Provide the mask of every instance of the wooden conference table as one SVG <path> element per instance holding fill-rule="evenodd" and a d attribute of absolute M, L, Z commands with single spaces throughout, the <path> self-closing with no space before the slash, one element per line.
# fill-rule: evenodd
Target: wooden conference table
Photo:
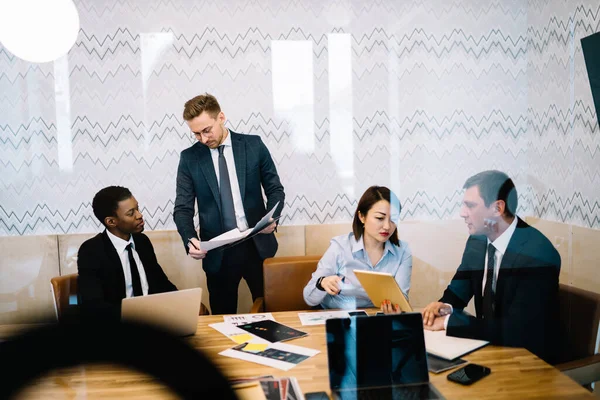
<path fill-rule="evenodd" d="M 482 364 L 491 368 L 492 374 L 470 386 L 462 386 L 449 381 L 445 378 L 452 370 L 437 375 L 430 373 L 430 380 L 447 399 L 492 399 L 509 398 L 513 399 L 536 398 L 595 398 L 593 395 L 566 376 L 525 349 L 488 346 L 463 357 L 471 362 Z M 278 322 L 310 333 L 307 337 L 296 339 L 288 343 L 319 350 L 319 354 L 286 371 L 218 355 L 222 351 L 235 345 L 232 341 L 207 325 L 223 321 L 223 316 L 199 316 L 197 334 L 186 339 L 195 348 L 204 352 L 221 370 L 226 376 L 233 378 L 267 375 L 296 377 L 304 393 L 318 391 L 330 392 L 329 387 L 325 333 L 325 326 L 302 326 L 296 312 L 276 312 L 272 314 Z M 169 389 L 148 375 L 118 366 L 108 364 L 81 366 L 54 371 L 37 381 L 20 394 L 19 398 L 70 399 L 80 398 L 95 399 L 125 398 L 130 399 L 153 398 L 177 398 Z M 22 326 L 0 325 L 0 338 L 6 338 L 18 331 Z"/>

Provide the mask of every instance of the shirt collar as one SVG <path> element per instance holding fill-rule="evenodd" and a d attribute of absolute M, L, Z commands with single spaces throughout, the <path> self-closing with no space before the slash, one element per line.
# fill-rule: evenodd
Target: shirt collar
<path fill-rule="evenodd" d="M 350 233 L 351 237 L 351 250 L 353 254 L 365 249 L 364 244 L 364 233 L 358 241 L 355 237 L 353 233 Z M 396 253 L 396 247 L 387 239 L 384 246 L 384 255 L 389 252 L 395 255 Z"/>
<path fill-rule="evenodd" d="M 227 131 L 227 136 L 221 145 L 227 146 L 231 147 L 232 146 L 231 135 L 231 131 L 226 128 L 225 128 Z"/>
<path fill-rule="evenodd" d="M 504 232 L 492 243 L 488 238 L 488 246 L 491 242 L 497 251 L 498 251 L 502 254 L 505 254 L 509 243 L 512 236 L 515 231 L 518 220 L 519 219 L 515 216 L 514 220 Z"/>
<path fill-rule="evenodd" d="M 222 146 L 228 147 L 232 147 L 231 135 L 231 131 L 226 128 L 224 129 L 226 129 L 228 133 L 226 138 L 225 139 L 219 146 L 224 145 Z M 211 149 L 210 150 L 214 153 L 218 153 L 218 146 L 217 148 Z"/>
<path fill-rule="evenodd" d="M 134 243 L 132 235 L 131 234 L 128 241 L 123 240 L 110 232 L 110 231 L 106 230 L 108 236 L 116 250 L 119 255 L 124 251 L 127 246 L 131 243 L 133 248 L 135 249 L 135 243 Z"/>

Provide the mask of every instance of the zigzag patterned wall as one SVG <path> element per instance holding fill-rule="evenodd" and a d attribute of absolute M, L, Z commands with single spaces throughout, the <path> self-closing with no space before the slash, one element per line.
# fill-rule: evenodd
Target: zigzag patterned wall
<path fill-rule="evenodd" d="M 599 131 L 578 38 L 599 31 L 600 7 L 596 1 L 579 2 L 463 1 L 280 1 L 88 0 L 76 2 L 82 23 L 78 41 L 66 57 L 55 64 L 33 65 L 17 59 L 0 46 L 0 235 L 90 232 L 100 228 L 91 211 L 91 198 L 98 189 L 114 183 L 129 187 L 141 204 L 149 229 L 173 229 L 172 213 L 179 152 L 194 142 L 181 118 L 183 102 L 205 90 L 218 96 L 232 130 L 260 135 L 272 153 L 287 193 L 283 224 L 307 224 L 349 221 L 358 197 L 368 185 L 381 184 L 394 188 L 403 203 L 403 219 L 433 220 L 457 218 L 465 178 L 481 169 L 498 168 L 510 173 L 520 189 L 521 213 L 600 228 L 597 152 L 600 148 Z M 300 65 L 313 66 L 308 81 L 295 86 L 275 77 L 290 53 Z M 275 97 L 291 89 L 289 102 L 302 84 L 313 88 L 309 102 L 288 110 Z M 274 51 L 274 40 L 282 46 L 304 43 L 310 51 L 302 53 Z M 306 69 L 298 68 L 298 80 L 306 79 Z"/>
<path fill-rule="evenodd" d="M 600 30 L 600 4 L 596 1 L 578 2 L 536 1 L 530 3 L 528 15 L 528 44 L 527 48 L 529 87 L 528 122 L 528 152 L 532 213 L 543 218 L 595 228 L 600 227 L 600 132 L 580 40 Z"/>

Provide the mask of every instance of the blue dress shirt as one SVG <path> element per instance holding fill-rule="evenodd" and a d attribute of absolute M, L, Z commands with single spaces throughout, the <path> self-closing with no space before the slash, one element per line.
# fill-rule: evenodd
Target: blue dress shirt
<path fill-rule="evenodd" d="M 363 238 L 356 240 L 352 232 L 345 235 L 335 237 L 331 240 L 330 245 L 318 264 L 317 269 L 303 291 L 304 299 L 307 304 L 313 306 L 320 305 L 324 308 L 330 308 L 353 309 L 363 307 L 380 307 L 373 304 L 353 272 L 355 269 L 389 273 L 393 275 L 403 293 L 408 297 L 410 287 L 412 266 L 412 254 L 407 242 L 401 240 L 399 246 L 392 244 L 389 240 L 385 242 L 383 257 L 373 266 L 364 247 Z M 334 296 L 316 288 L 316 282 L 322 276 L 326 276 L 337 275 L 344 277 L 344 281 L 340 283 L 341 292 Z"/>

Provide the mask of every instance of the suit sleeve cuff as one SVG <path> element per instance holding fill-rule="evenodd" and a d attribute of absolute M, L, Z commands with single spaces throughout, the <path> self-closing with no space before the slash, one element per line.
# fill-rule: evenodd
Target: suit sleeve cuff
<path fill-rule="evenodd" d="M 444 320 L 444 330 L 448 331 L 447 330 L 448 322 L 451 315 L 452 314 L 450 314 L 446 316 Z"/>

